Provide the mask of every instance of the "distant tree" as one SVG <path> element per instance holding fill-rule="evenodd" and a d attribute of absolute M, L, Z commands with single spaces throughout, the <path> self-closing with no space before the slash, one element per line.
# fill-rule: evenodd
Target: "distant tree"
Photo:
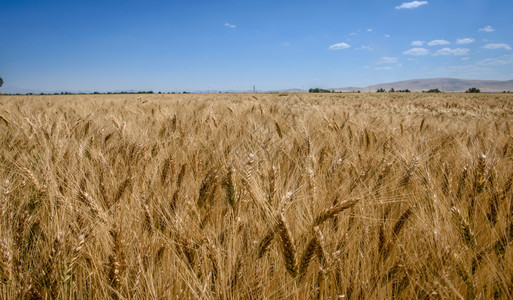
<path fill-rule="evenodd" d="M 480 89 L 478 89 L 474 87 L 470 88 L 464 93 L 480 93 Z"/>
<path fill-rule="evenodd" d="M 332 91 L 324 89 L 316 88 L 311 88 L 310 90 L 309 88 L 309 93 L 331 93 Z"/>
<path fill-rule="evenodd" d="M 386 92 L 384 88 L 379 88 L 379 90 L 378 88 L 376 92 L 381 93 Z"/>
<path fill-rule="evenodd" d="M 3 84 L 3 80 L 0 76 L 0 88 Z"/>
<path fill-rule="evenodd" d="M 427 91 L 423 91 L 423 92 L 430 93 L 441 93 L 441 91 L 437 88 L 435 89 L 431 89 Z"/>
<path fill-rule="evenodd" d="M 388 91 L 392 93 L 395 92 L 394 88 L 392 88 Z"/>

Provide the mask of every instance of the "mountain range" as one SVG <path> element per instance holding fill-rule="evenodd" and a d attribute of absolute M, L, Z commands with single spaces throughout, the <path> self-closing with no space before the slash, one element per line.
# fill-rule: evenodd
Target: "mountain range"
<path fill-rule="evenodd" d="M 349 92 L 354 91 L 367 92 L 369 91 L 374 92 L 379 89 L 382 88 L 388 91 L 392 88 L 395 90 L 403 90 L 408 89 L 413 92 L 427 91 L 431 89 L 438 89 L 445 92 L 464 92 L 470 88 L 474 87 L 479 89 L 483 92 L 499 92 L 508 91 L 513 92 L 513 80 L 506 81 L 488 80 L 470 80 L 450 78 L 431 78 L 429 79 L 414 79 L 387 83 L 377 84 L 366 87 L 353 87 L 337 88 L 331 89 L 340 92 Z"/>

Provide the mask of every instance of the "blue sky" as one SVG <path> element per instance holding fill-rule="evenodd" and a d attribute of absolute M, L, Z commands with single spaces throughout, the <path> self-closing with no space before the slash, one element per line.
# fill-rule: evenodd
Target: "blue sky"
<path fill-rule="evenodd" d="M 448 77 L 471 79 L 513 80 L 513 0 L 454 0 L 398 1 L 393 0 L 327 1 L 278 0 L 200 1 L 129 1 L 51 1 L 0 1 L 0 76 L 5 80 L 1 92 L 48 91 L 95 91 L 136 90 L 170 91 L 215 90 L 249 90 L 255 85 L 258 90 L 323 87 L 328 88 L 352 86 L 362 87 L 372 84 L 417 78 Z"/>

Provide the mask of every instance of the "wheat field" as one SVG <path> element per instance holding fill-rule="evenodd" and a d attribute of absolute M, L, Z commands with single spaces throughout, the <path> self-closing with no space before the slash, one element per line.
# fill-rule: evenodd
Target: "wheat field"
<path fill-rule="evenodd" d="M 513 299 L 513 132 L 513 96 L 498 94 L 247 94 L 0 96 L 0 299 L 474 299 Z"/>

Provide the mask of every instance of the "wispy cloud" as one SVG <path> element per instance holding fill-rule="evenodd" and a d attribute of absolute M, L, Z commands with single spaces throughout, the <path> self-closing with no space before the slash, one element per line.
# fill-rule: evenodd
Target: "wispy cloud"
<path fill-rule="evenodd" d="M 346 49 L 352 47 L 349 44 L 341 42 L 341 43 L 334 44 L 329 47 L 330 50 L 337 50 Z"/>
<path fill-rule="evenodd" d="M 389 38 L 392 37 L 388 34 L 385 34 L 384 36 L 385 38 Z"/>
<path fill-rule="evenodd" d="M 373 29 L 370 28 L 365 31 L 369 32 L 373 32 Z"/>
<path fill-rule="evenodd" d="M 461 38 L 463 39 L 458 39 L 456 43 L 457 44 L 470 44 L 475 42 L 475 39 L 471 38 Z"/>
<path fill-rule="evenodd" d="M 479 66 L 471 64 L 464 65 L 454 66 L 443 67 L 437 70 L 437 74 L 446 74 L 443 76 L 453 76 L 457 77 L 470 76 L 477 76 L 482 78 L 484 74 L 489 74 L 494 73 L 494 69 L 489 67 L 483 66 Z"/>
<path fill-rule="evenodd" d="M 231 29 L 238 27 L 236 25 L 228 23 L 225 23 L 224 26 L 231 28 L 233 28 Z"/>
<path fill-rule="evenodd" d="M 422 41 L 414 41 L 410 44 L 413 46 L 421 46 L 426 42 Z"/>
<path fill-rule="evenodd" d="M 488 58 L 481 61 L 477 62 L 478 65 L 489 66 L 508 65 L 513 65 L 513 55 L 505 55 L 500 57 L 494 58 Z"/>
<path fill-rule="evenodd" d="M 491 43 L 493 44 L 488 44 L 484 46 L 483 47 L 483 48 L 488 49 L 499 49 L 512 50 L 512 49 L 508 44 L 502 43 Z"/>
<path fill-rule="evenodd" d="M 492 32 L 496 30 L 492 27 L 493 26 L 488 25 L 484 27 L 479 29 L 480 32 Z"/>
<path fill-rule="evenodd" d="M 361 46 L 355 49 L 357 49 L 358 50 L 362 50 L 373 51 L 375 50 L 371 47 L 369 46 L 363 45 Z"/>
<path fill-rule="evenodd" d="M 413 48 L 403 52 L 403 54 L 410 55 L 419 56 L 428 55 L 430 53 L 429 50 L 428 50 L 424 48 Z"/>
<path fill-rule="evenodd" d="M 462 61 L 466 61 L 470 59 L 469 57 L 465 57 L 461 58 Z"/>
<path fill-rule="evenodd" d="M 377 70 L 392 70 L 395 68 L 389 67 L 377 67 L 373 69 Z"/>
<path fill-rule="evenodd" d="M 450 44 L 450 42 L 442 39 L 437 39 L 439 40 L 434 40 L 427 43 L 429 46 L 446 45 Z"/>
<path fill-rule="evenodd" d="M 468 54 L 470 50 L 466 48 L 460 48 L 452 49 L 448 48 L 444 48 L 437 51 L 433 54 L 434 56 L 443 55 L 452 55 L 457 56 L 468 55 Z"/>
<path fill-rule="evenodd" d="M 429 4 L 428 3 L 428 1 L 413 1 L 411 2 L 405 2 L 400 5 L 395 7 L 397 9 L 411 9 L 419 7 L 423 5 Z"/>
<path fill-rule="evenodd" d="M 393 64 L 398 63 L 399 59 L 400 58 L 394 57 L 381 57 L 379 61 L 378 60 L 378 64 Z"/>

